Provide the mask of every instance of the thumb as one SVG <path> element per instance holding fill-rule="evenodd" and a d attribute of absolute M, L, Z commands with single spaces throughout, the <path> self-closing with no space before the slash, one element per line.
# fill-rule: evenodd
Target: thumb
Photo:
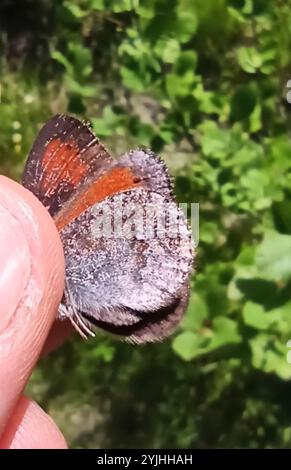
<path fill-rule="evenodd" d="M 37 199 L 28 191 L 20 185 L 0 175 L 0 388 L 1 392 L 0 409 L 0 436 L 4 429 L 38 358 L 55 316 L 58 305 L 63 291 L 64 263 L 62 247 L 56 228 L 49 214 Z"/>

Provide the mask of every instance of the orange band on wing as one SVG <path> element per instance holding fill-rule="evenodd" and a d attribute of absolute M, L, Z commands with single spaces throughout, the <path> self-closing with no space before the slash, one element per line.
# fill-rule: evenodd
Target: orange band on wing
<path fill-rule="evenodd" d="M 81 181 L 88 170 L 88 167 L 85 162 L 80 159 L 80 152 L 74 141 L 70 140 L 66 142 L 63 142 L 59 139 L 53 139 L 47 146 L 42 162 L 43 171 L 42 176 L 42 186 L 45 191 L 49 191 L 50 193 L 54 193 L 59 185 L 64 181 L 65 181 L 74 187 Z M 52 180 L 52 175 L 54 176 Z"/>
<path fill-rule="evenodd" d="M 69 223 L 80 215 L 87 209 L 96 203 L 105 199 L 106 197 L 111 196 L 119 192 L 134 188 L 140 185 L 135 176 L 129 168 L 122 167 L 124 168 L 114 168 L 107 173 L 96 180 L 93 184 L 88 187 L 67 207 L 65 211 L 61 213 L 59 217 L 56 217 L 55 222 L 58 229 L 60 231 Z"/>

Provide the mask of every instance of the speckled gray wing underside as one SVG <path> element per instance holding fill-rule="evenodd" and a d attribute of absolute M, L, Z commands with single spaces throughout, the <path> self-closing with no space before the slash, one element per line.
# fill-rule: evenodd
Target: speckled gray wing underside
<path fill-rule="evenodd" d="M 167 198 L 175 199 L 173 189 L 172 180 L 168 172 L 168 170 L 163 160 L 153 152 L 151 150 L 135 149 L 121 156 L 116 162 L 116 166 L 123 166 L 131 168 L 135 174 L 141 181 L 143 187 L 162 195 Z"/>
<path fill-rule="evenodd" d="M 90 323 L 126 337 L 133 342 L 153 341 L 167 336 L 176 325 L 184 311 L 188 296 L 187 291 L 193 256 L 191 237 L 183 215 L 174 202 L 160 194 L 144 189 L 138 188 L 109 197 L 89 209 L 67 226 L 61 233 L 64 246 L 66 262 L 66 287 L 64 303 L 72 309 L 69 314 L 73 315 L 75 310 Z M 100 229 L 100 222 L 106 213 L 109 231 L 104 237 Z M 115 227 L 115 220 L 123 222 Z"/>

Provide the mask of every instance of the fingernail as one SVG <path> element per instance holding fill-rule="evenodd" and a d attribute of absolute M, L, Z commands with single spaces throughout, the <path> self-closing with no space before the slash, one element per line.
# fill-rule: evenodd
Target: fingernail
<path fill-rule="evenodd" d="M 16 311 L 24 295 L 27 284 L 29 279 L 31 262 L 29 246 L 25 236 L 20 222 L 2 206 L 0 206 L 0 297 L 1 301 L 0 306 L 0 333 L 6 328 Z"/>

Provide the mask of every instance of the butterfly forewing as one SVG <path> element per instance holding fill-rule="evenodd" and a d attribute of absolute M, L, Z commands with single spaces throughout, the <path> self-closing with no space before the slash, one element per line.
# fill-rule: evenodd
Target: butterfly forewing
<path fill-rule="evenodd" d="M 28 189 L 32 191 L 45 206 L 53 217 L 67 201 L 76 194 L 78 188 L 87 183 L 94 175 L 98 174 L 106 168 L 112 160 L 108 152 L 92 132 L 87 125 L 72 117 L 64 115 L 57 115 L 47 122 L 41 130 L 30 152 L 25 168 L 22 180 L 22 184 Z"/>

